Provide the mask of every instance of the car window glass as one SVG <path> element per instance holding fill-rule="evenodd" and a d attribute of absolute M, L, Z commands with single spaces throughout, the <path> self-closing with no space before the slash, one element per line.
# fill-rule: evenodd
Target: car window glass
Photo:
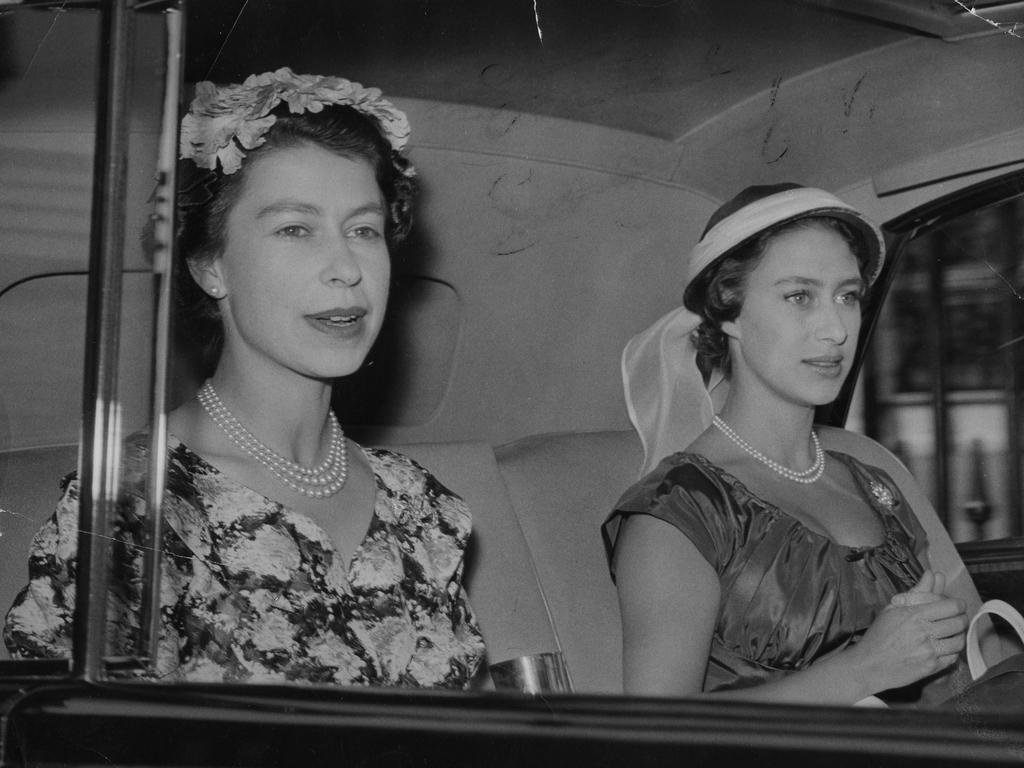
<path fill-rule="evenodd" d="M 1021 294 L 1024 278 L 1020 256 L 1024 237 L 1024 197 L 1018 196 L 952 216 L 943 216 L 938 223 L 924 227 L 899 247 L 897 272 L 880 317 L 872 347 L 865 388 L 865 424 L 871 433 L 898 455 L 924 486 L 956 542 L 1001 538 L 1021 533 L 1022 498 L 1021 491 L 1022 389 L 1024 385 L 1024 307 Z"/>
<path fill-rule="evenodd" d="M 90 238 L 94 228 L 94 171 L 102 17 L 89 3 L 56 9 L 28 3 L 0 14 L 0 254 L 0 464 L 0 614 L 5 614 L 28 579 L 29 551 L 36 533 L 49 518 L 64 493 L 64 480 L 79 468 L 90 310 Z M 164 24 L 159 14 L 140 15 L 133 20 L 138 40 L 129 66 L 132 84 L 125 107 L 125 204 L 115 199 L 123 265 L 117 272 L 121 285 L 116 362 L 117 396 L 112 405 L 114 430 L 124 436 L 150 420 L 153 362 L 154 272 L 151 216 L 157 177 L 156 160 L 166 50 Z M 77 527 L 62 528 L 63 542 L 77 535 Z"/>

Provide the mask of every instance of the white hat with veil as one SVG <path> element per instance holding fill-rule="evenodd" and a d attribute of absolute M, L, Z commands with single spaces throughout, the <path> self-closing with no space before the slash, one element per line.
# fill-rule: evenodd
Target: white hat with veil
<path fill-rule="evenodd" d="M 770 229 L 801 218 L 828 217 L 844 220 L 862 239 L 868 259 L 864 272 L 869 284 L 877 278 L 883 264 L 884 242 L 880 229 L 853 207 L 824 190 L 793 184 L 748 187 L 718 209 L 712 216 L 702 236 L 690 254 L 685 272 L 684 305 L 672 310 L 627 343 L 622 356 L 622 372 L 627 411 L 644 447 L 644 461 L 641 474 L 646 474 L 664 457 L 684 449 L 711 424 L 715 412 L 724 402 L 729 384 L 720 371 L 713 371 L 707 381 L 697 366 L 697 350 L 692 337 L 703 318 L 687 307 L 694 307 L 717 261 Z"/>

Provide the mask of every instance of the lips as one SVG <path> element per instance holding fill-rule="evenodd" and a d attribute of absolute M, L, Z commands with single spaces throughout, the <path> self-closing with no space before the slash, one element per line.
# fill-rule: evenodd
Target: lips
<path fill-rule="evenodd" d="M 844 356 L 840 355 L 828 355 L 804 359 L 802 362 L 809 366 L 819 374 L 823 376 L 832 377 L 838 376 L 842 373 Z"/>
<path fill-rule="evenodd" d="M 355 322 L 365 316 L 367 312 L 366 308 L 358 307 L 353 307 L 349 308 L 335 308 L 319 313 L 307 316 L 321 321 L 339 324 L 345 324 Z"/>
<path fill-rule="evenodd" d="M 335 307 L 324 311 L 305 315 L 305 319 L 315 328 L 320 331 L 336 337 L 345 337 L 358 333 L 362 326 L 362 320 L 367 314 L 367 309 L 363 307 Z"/>

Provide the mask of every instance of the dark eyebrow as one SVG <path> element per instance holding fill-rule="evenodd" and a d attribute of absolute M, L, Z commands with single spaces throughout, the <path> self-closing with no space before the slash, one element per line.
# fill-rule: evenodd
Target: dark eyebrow
<path fill-rule="evenodd" d="M 317 206 L 299 201 L 286 199 L 271 203 L 259 210 L 256 215 L 256 219 L 262 219 L 276 214 L 287 213 L 297 213 L 311 215 L 319 215 L 322 213 L 321 209 Z"/>
<path fill-rule="evenodd" d="M 262 219 L 273 215 L 285 213 L 294 213 L 318 216 L 323 214 L 322 209 L 315 205 L 297 200 L 286 199 L 271 203 L 258 211 L 256 215 L 256 219 Z M 378 202 L 368 202 L 349 213 L 349 217 L 356 216 L 368 213 L 384 215 L 384 207 Z"/>
<path fill-rule="evenodd" d="M 789 276 L 778 279 L 774 284 L 777 286 L 788 284 L 802 285 L 822 288 L 823 284 L 821 280 L 814 278 L 798 276 Z"/>
<path fill-rule="evenodd" d="M 372 214 L 385 215 L 385 208 L 380 202 L 371 202 L 359 207 L 349 214 L 350 217 L 368 213 Z"/>
<path fill-rule="evenodd" d="M 800 285 L 807 285 L 815 287 L 823 287 L 824 283 L 820 279 L 801 276 L 790 276 L 778 279 L 775 284 L 780 285 L 788 283 Z M 855 285 L 860 288 L 864 288 L 865 282 L 862 277 L 852 277 L 841 282 L 839 286 Z"/>

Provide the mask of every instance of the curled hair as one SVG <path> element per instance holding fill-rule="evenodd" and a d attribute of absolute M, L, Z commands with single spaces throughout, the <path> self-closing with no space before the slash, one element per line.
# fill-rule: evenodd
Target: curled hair
<path fill-rule="evenodd" d="M 374 119 L 348 106 L 329 106 L 318 112 L 290 113 L 284 104 L 273 110 L 277 119 L 266 133 L 264 145 L 248 152 L 238 171 L 231 174 L 197 171 L 190 161 L 182 162 L 185 194 L 179 200 L 178 262 L 176 269 L 178 304 L 177 334 L 184 340 L 200 346 L 200 374 L 207 377 L 214 369 L 223 344 L 223 328 L 218 303 L 198 287 L 187 266 L 208 263 L 223 253 L 226 244 L 228 216 L 241 195 L 249 172 L 262 158 L 277 150 L 312 145 L 348 159 L 365 160 L 372 168 L 386 205 L 385 237 L 389 248 L 397 247 L 407 238 L 412 226 L 414 201 L 418 188 L 409 161 L 393 149 Z M 198 196 L 201 202 L 190 202 L 185 199 Z"/>
<path fill-rule="evenodd" d="M 684 304 L 688 309 L 701 317 L 702 321 L 693 334 L 693 341 L 697 351 L 697 364 L 706 381 L 716 368 L 729 378 L 732 372 L 728 337 L 722 329 L 722 324 L 736 319 L 739 315 L 744 301 L 747 279 L 760 262 L 773 238 L 785 233 L 813 227 L 825 228 L 838 234 L 847 244 L 857 260 L 859 272 L 867 283 L 866 273 L 870 266 L 870 252 L 862 237 L 847 223 L 837 218 L 820 215 L 812 215 L 781 223 L 763 231 L 718 259 L 702 271 L 684 293 Z"/>

